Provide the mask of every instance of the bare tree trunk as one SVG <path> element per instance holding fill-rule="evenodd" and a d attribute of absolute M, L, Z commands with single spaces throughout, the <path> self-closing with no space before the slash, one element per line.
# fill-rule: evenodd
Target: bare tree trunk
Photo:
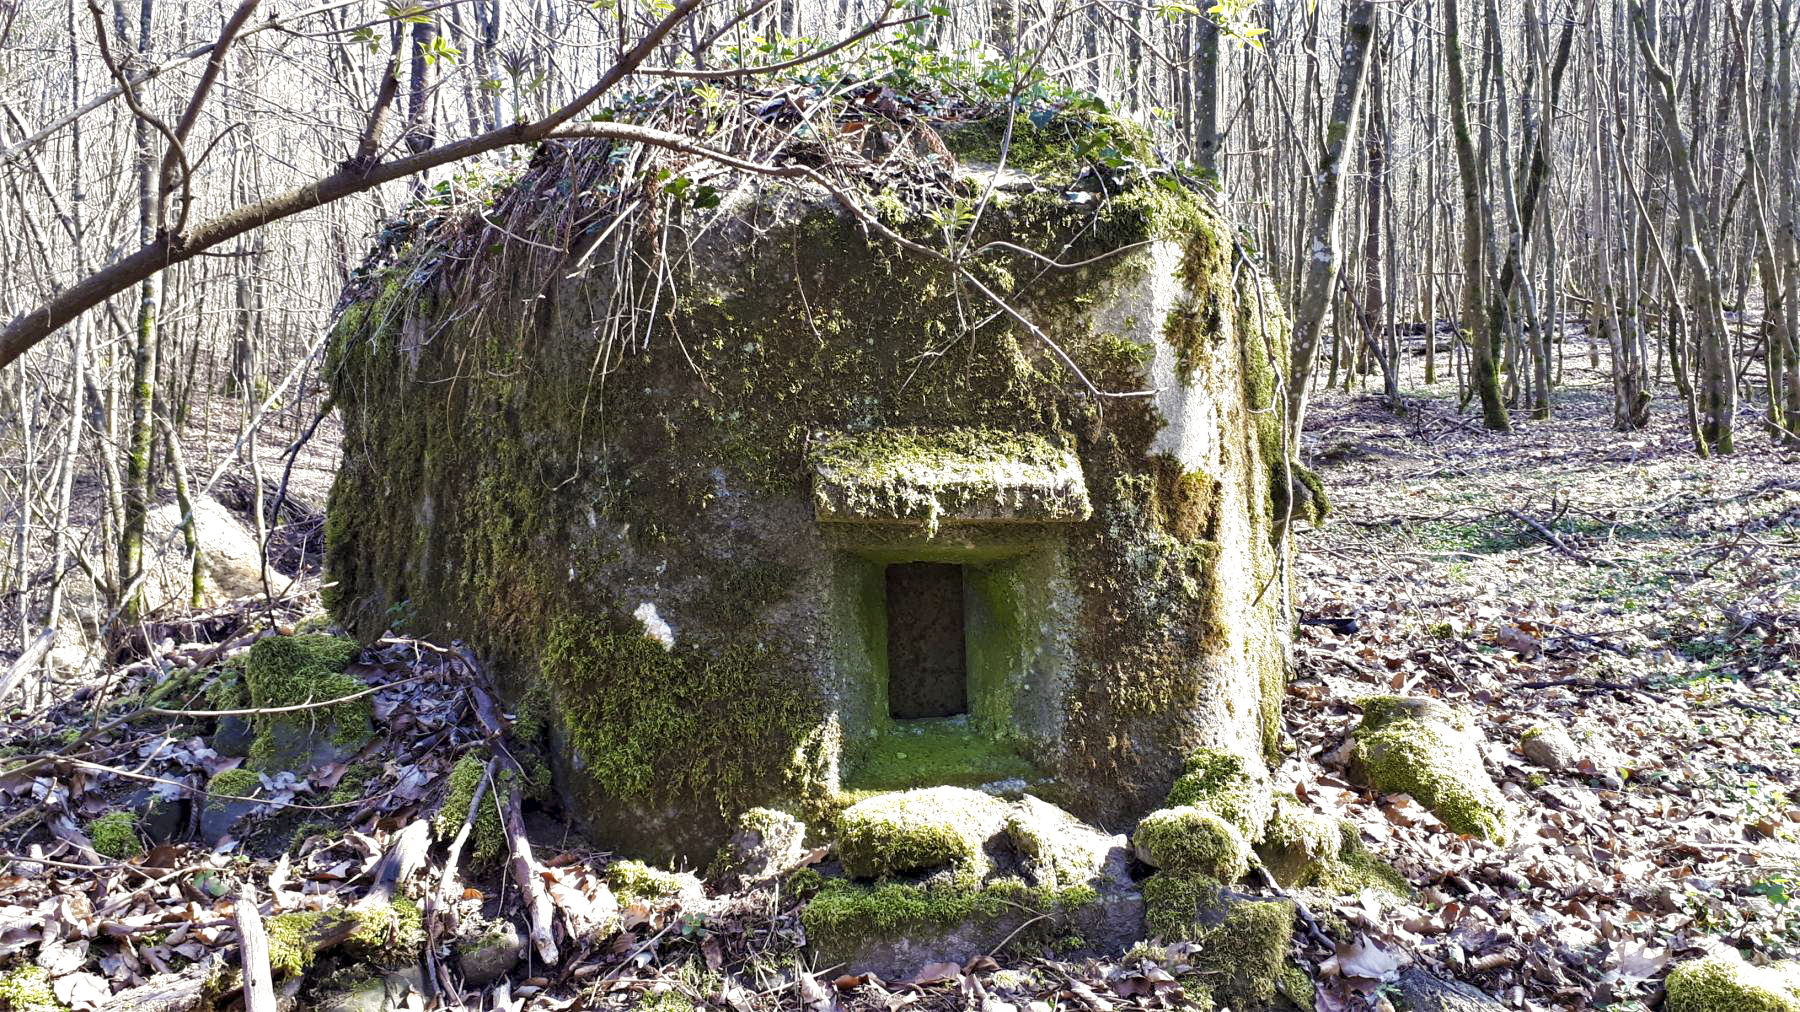
<path fill-rule="evenodd" d="M 1371 53 L 1380 24 L 1380 12 L 1374 0 L 1355 0 L 1349 9 L 1339 81 L 1324 139 L 1324 149 L 1318 172 L 1300 296 L 1295 321 L 1288 380 L 1288 425 L 1296 440 L 1302 428 L 1318 346 L 1326 315 L 1330 312 L 1341 268 L 1340 223 L 1346 190 L 1343 177 L 1349 166 L 1347 156 L 1359 127 Z"/>
<path fill-rule="evenodd" d="M 1692 308 L 1699 351 L 1697 395 L 1701 417 L 1702 453 L 1710 451 L 1727 454 L 1733 452 L 1736 377 L 1724 312 L 1724 298 L 1705 205 L 1693 167 L 1692 153 L 1677 102 L 1677 85 L 1656 51 L 1650 22 L 1642 3 L 1633 1 L 1630 18 L 1651 82 L 1650 96 L 1664 127 L 1660 140 L 1669 158 L 1679 207 L 1678 214 L 1683 248 L 1697 297 Z"/>

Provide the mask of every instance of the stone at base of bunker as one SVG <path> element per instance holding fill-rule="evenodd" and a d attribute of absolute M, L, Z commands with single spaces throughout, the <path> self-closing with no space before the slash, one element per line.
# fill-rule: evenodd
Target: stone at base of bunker
<path fill-rule="evenodd" d="M 1081 203 L 1064 198 L 1098 144 L 1144 166 L 1158 163 L 1146 133 L 1105 113 L 1050 109 L 933 124 L 952 151 L 994 147 L 1005 132 L 1032 149 L 1034 186 L 992 194 L 970 240 L 985 253 L 965 274 L 881 238 L 824 187 L 765 176 L 708 176 L 721 199 L 710 208 L 654 191 L 634 203 L 613 142 L 549 142 L 523 172 L 472 200 L 418 207 L 356 273 L 334 326 L 324 371 L 344 418 L 344 453 L 326 519 L 331 614 L 365 642 L 390 629 L 465 640 L 499 677 L 506 704 L 542 700 L 558 790 L 597 844 L 670 867 L 706 867 L 749 809 L 831 810 L 845 794 L 953 785 L 1036 793 L 1095 823 L 1124 825 L 1159 805 L 1195 749 L 1211 745 L 1259 765 L 1279 751 L 1290 625 L 1276 518 L 1291 498 L 1276 392 L 1290 334 L 1277 298 L 1206 194 L 1144 170 Z M 837 181 L 910 242 L 941 244 L 943 216 L 987 194 L 928 165 L 895 164 Z M 658 284 L 596 265 L 668 265 Z M 1031 326 L 989 309 L 983 291 L 999 293 Z M 641 334 L 619 335 L 620 319 L 655 320 Z M 680 227 L 643 229 L 639 210 Z M 598 246 L 560 231 L 579 220 Z"/>
<path fill-rule="evenodd" d="M 1063 955 L 1117 955 L 1143 936 L 1144 900 L 1129 874 L 1128 850 L 1121 836 L 1098 874 L 1084 890 L 1035 890 L 1015 880 L 989 883 L 973 889 L 945 881 L 921 885 L 829 886 L 813 904 L 834 902 L 837 890 L 856 890 L 870 905 L 871 926 L 847 925 L 807 929 L 807 952 L 816 966 L 842 966 L 845 972 L 869 972 L 891 982 L 912 979 L 928 964 L 950 962 L 962 964 L 975 957 L 1016 949 L 1023 952 L 1051 950 Z M 889 903 L 897 907 L 898 924 L 880 927 L 880 905 Z M 937 920 L 932 908 L 940 905 L 947 910 L 969 909 L 973 913 Z"/>
<path fill-rule="evenodd" d="M 809 950 L 821 966 L 836 964 L 891 980 L 908 979 L 928 963 L 957 962 L 1003 950 L 1118 953 L 1142 936 L 1144 899 L 1132 879 L 1129 843 L 1124 836 L 1108 834 L 1033 796 L 1012 803 L 964 788 L 942 787 L 870 797 L 845 811 L 844 831 L 860 860 L 844 862 L 845 870 L 876 880 L 867 884 L 843 879 L 828 881 L 802 912 Z M 913 875 L 888 877 L 903 870 Z"/>
<path fill-rule="evenodd" d="M 1488 773 L 1481 753 L 1485 738 L 1467 714 L 1439 700 L 1425 697 L 1380 696 L 1361 700 L 1364 715 L 1357 731 L 1351 771 L 1352 776 L 1380 792 L 1411 795 L 1453 831 L 1503 843 L 1511 837 L 1512 810 Z"/>
<path fill-rule="evenodd" d="M 736 875 L 743 881 L 754 882 L 787 872 L 800 865 L 806 853 L 805 840 L 807 829 L 805 824 L 790 814 L 770 809 L 758 808 L 745 813 L 727 844 L 722 871 Z"/>

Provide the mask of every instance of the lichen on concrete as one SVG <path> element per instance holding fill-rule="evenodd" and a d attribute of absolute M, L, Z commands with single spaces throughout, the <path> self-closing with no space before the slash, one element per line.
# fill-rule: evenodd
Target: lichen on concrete
<path fill-rule="evenodd" d="M 1086 520 L 1092 512 L 1079 462 L 1071 452 L 1055 447 L 1040 435 L 975 428 L 937 430 L 884 430 L 825 438 L 808 455 L 815 474 L 814 503 L 820 521 L 851 522 L 900 521 L 919 524 L 931 536 L 945 522 L 985 520 L 1059 522 Z"/>

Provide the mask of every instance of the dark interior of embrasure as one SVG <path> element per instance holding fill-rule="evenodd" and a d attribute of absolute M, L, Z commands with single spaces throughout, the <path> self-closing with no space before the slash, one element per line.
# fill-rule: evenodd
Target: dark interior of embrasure
<path fill-rule="evenodd" d="M 968 683 L 966 628 L 964 609 L 964 566 L 945 563 L 902 563 L 887 566 L 885 576 L 887 620 L 888 696 L 889 717 L 897 721 L 955 717 L 968 713 Z"/>

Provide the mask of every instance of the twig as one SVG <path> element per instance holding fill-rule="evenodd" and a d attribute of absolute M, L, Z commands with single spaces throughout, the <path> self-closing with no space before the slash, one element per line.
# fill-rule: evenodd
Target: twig
<path fill-rule="evenodd" d="M 243 981 L 242 987 L 245 1012 L 277 1012 L 270 965 L 269 942 L 256 904 L 253 884 L 245 883 L 235 906 L 235 917 L 240 944 L 240 957 Z"/>
<path fill-rule="evenodd" d="M 525 900 L 532 942 L 546 966 L 555 966 L 559 961 L 559 951 L 555 941 L 553 920 L 554 906 L 540 878 L 539 868 L 524 830 L 522 812 L 522 788 L 526 778 L 518 763 L 499 746 L 505 731 L 490 695 L 478 684 L 471 684 L 468 689 L 474 702 L 474 709 L 494 747 L 494 760 L 506 774 L 508 790 L 503 792 L 496 786 L 494 802 L 502 820 L 511 854 L 510 867 L 514 880 Z M 483 672 L 473 653 L 465 648 L 455 652 L 479 683 Z"/>
<path fill-rule="evenodd" d="M 25 648 L 22 654 L 10 664 L 0 679 L 0 702 L 4 701 L 19 680 L 28 672 L 35 669 L 44 656 L 48 653 L 55 640 L 55 627 L 45 627 Z"/>
<path fill-rule="evenodd" d="M 1604 560 L 1598 560 L 1577 551 L 1568 545 L 1537 521 L 1513 509 L 1507 509 L 1503 512 L 1520 522 L 1528 526 L 1556 550 L 1578 561 L 1589 565 L 1610 566 L 1614 564 Z"/>

